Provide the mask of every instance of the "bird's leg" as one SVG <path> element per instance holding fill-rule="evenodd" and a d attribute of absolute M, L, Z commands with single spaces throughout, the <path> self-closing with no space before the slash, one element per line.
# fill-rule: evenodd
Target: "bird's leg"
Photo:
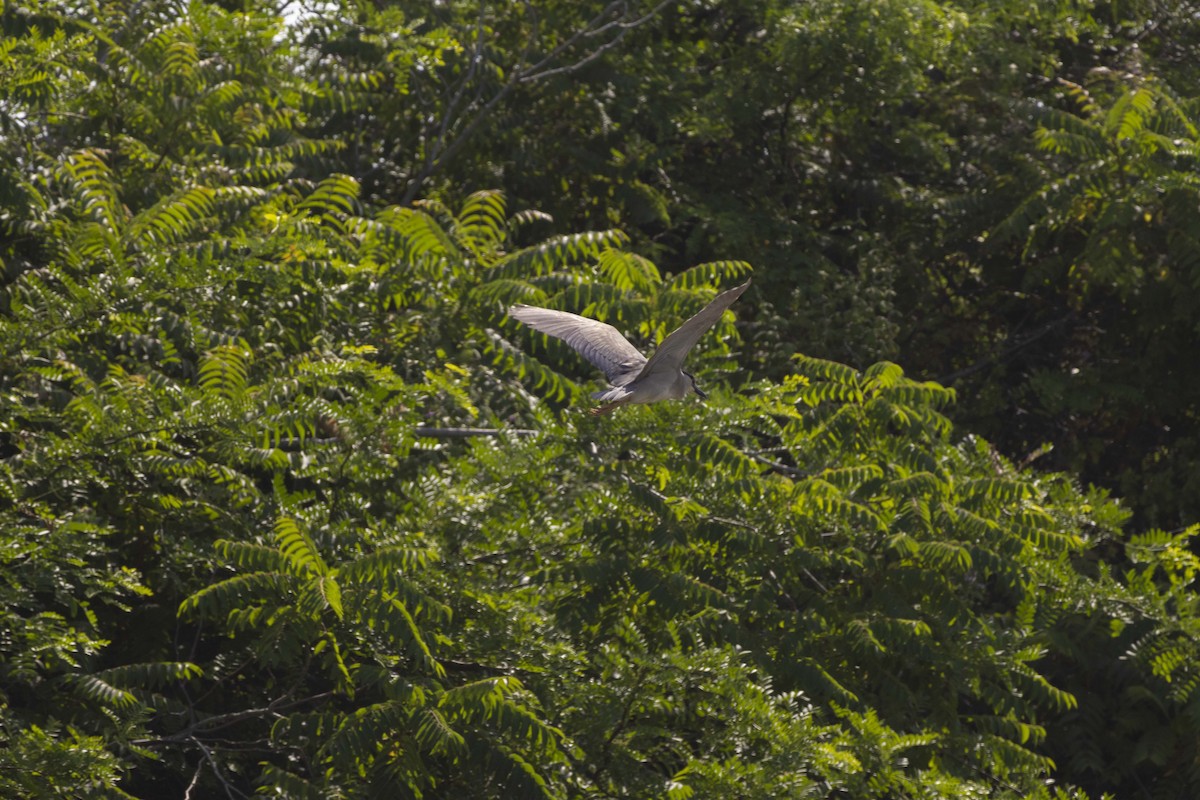
<path fill-rule="evenodd" d="M 628 400 L 619 400 L 613 402 L 607 403 L 589 410 L 588 414 L 591 416 L 598 416 L 608 414 L 618 407 L 624 405 Z"/>

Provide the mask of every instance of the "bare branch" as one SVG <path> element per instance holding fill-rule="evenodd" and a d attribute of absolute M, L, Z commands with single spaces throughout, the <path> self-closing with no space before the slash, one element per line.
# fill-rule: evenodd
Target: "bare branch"
<path fill-rule="evenodd" d="M 518 80 L 525 82 L 531 82 L 562 74 L 568 74 L 577 71 L 598 58 L 605 52 L 619 44 L 627 32 L 646 23 L 659 13 L 672 0 L 663 0 L 643 16 L 630 22 L 622 22 L 618 19 L 591 30 L 585 30 L 573 37 L 536 65 L 522 72 Z M 614 37 L 572 64 L 550 69 L 543 69 L 545 65 L 569 46 L 582 38 L 590 38 L 605 32 L 616 26 L 620 30 Z M 607 13 L 607 9 L 592 22 L 594 23 Z M 610 7 L 618 5 L 614 2 Z"/>
<path fill-rule="evenodd" d="M 601 23 L 604 19 L 625 5 L 624 0 L 614 0 L 582 28 L 566 40 L 553 49 L 535 65 L 518 71 L 517 75 L 525 75 L 538 72 L 584 38 L 589 38 L 610 27 L 613 23 Z"/>
<path fill-rule="evenodd" d="M 1006 361 L 1014 354 L 1060 328 L 1075 323 L 1077 316 L 1076 312 L 1071 312 L 1048 323 L 995 354 L 982 359 L 968 366 L 951 373 L 936 378 L 937 383 L 949 386 L 959 379 Z"/>
<path fill-rule="evenodd" d="M 624 36 L 624 30 L 611 40 L 599 46 L 590 53 L 575 63 L 557 68 L 545 70 L 535 74 L 526 74 L 517 79 L 523 82 L 533 82 L 557 75 L 573 73 L 599 58 L 603 54 L 620 43 Z"/>
<path fill-rule="evenodd" d="M 187 740 L 198 747 L 212 770 L 214 775 L 221 784 L 225 791 L 226 796 L 232 800 L 236 797 L 244 798 L 248 797 L 244 793 L 232 786 L 222 773 L 220 767 L 216 762 L 210 750 L 201 742 L 193 737 L 191 737 Z"/>
<path fill-rule="evenodd" d="M 200 761 L 195 772 L 184 793 L 184 800 L 191 800 L 193 790 L 197 784 L 203 770 L 204 762 Z"/>
<path fill-rule="evenodd" d="M 412 204 L 430 177 L 456 156 L 498 105 L 508 97 L 518 86 L 531 84 L 553 77 L 577 72 L 621 43 L 626 33 L 652 20 L 672 0 L 662 0 L 646 13 L 633 19 L 625 20 L 629 0 L 614 0 L 578 30 L 534 64 L 523 66 L 527 54 L 540 30 L 540 24 L 532 4 L 526 2 L 526 10 L 533 20 L 532 32 L 507 79 L 486 102 L 481 102 L 482 86 L 477 87 L 475 99 L 464 104 L 469 85 L 480 75 L 483 56 L 483 5 L 476 23 L 475 36 L 466 72 L 451 96 L 440 119 L 430 125 L 427 135 L 427 149 L 420 169 L 410 180 L 400 201 L 401 205 Z M 615 31 L 615 36 L 599 44 L 570 64 L 551 66 L 566 53 L 583 41 Z"/>
<path fill-rule="evenodd" d="M 808 473 L 791 466 L 764 457 L 758 454 L 752 453 L 748 453 L 754 460 L 781 474 L 794 478 L 800 478 L 809 477 L 812 473 Z"/>
<path fill-rule="evenodd" d="M 280 717 L 285 711 L 324 700 L 334 696 L 335 692 L 329 691 L 287 702 L 284 697 L 278 698 L 264 707 L 217 715 L 197 720 L 186 728 L 174 734 L 153 739 L 144 739 L 133 741 L 134 745 L 150 747 L 187 742 L 199 744 L 198 736 L 210 734 L 214 732 L 248 720 Z"/>

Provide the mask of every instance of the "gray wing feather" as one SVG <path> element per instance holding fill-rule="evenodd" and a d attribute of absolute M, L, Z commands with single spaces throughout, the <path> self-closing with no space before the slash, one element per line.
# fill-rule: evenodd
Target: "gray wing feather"
<path fill-rule="evenodd" d="M 748 280 L 744 284 L 719 294 L 709 305 L 685 322 L 665 339 L 644 366 L 638 377 L 648 375 L 655 370 L 676 371 L 681 370 L 685 359 L 704 333 L 708 331 L 720 318 L 726 309 L 743 294 L 752 282 Z"/>
<path fill-rule="evenodd" d="M 509 315 L 536 330 L 564 341 L 592 364 L 603 371 L 608 381 L 615 386 L 625 386 L 637 376 L 646 363 L 646 358 L 614 328 L 608 324 L 571 313 L 523 305 L 514 305 L 509 310 Z"/>

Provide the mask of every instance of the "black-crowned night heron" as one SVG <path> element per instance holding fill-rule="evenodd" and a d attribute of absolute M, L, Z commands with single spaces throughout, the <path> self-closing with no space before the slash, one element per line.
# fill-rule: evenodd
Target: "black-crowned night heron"
<path fill-rule="evenodd" d="M 707 397 L 698 387 L 693 376 L 682 369 L 684 360 L 703 334 L 716 323 L 723 313 L 750 285 L 749 279 L 745 284 L 723 292 L 701 311 L 689 319 L 667 337 L 648 360 L 611 325 L 567 312 L 516 304 L 509 309 L 509 315 L 534 329 L 562 340 L 604 373 L 612 388 L 593 394 L 605 403 L 589 412 L 594 415 L 607 413 L 620 406 L 631 403 L 650 403 L 670 399 L 682 399 L 691 391 L 703 399 Z"/>

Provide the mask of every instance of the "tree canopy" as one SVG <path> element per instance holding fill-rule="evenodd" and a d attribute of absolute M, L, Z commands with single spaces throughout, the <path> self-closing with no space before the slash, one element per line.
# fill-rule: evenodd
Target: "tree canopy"
<path fill-rule="evenodd" d="M 4 797 L 521 797 L 1188 798 L 1200 791 L 1200 619 L 1197 615 L 1195 298 L 1198 233 L 1196 15 L 1188 3 L 943 3 L 926 0 L 547 3 L 53 3 L 25 0 L 0 10 L 0 789 Z M 596 374 L 569 349 L 506 318 L 515 301 L 606 319 L 648 349 L 717 293 L 753 274 L 753 287 L 698 346 L 689 361 L 711 399 L 624 408 L 607 418 L 583 414 Z"/>

